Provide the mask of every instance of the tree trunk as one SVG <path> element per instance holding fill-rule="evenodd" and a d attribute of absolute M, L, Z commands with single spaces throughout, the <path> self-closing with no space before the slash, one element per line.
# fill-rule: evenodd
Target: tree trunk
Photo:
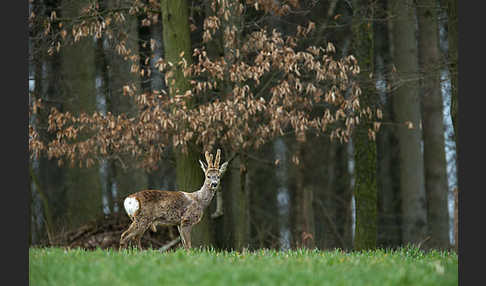
<path fill-rule="evenodd" d="M 173 64 L 172 70 L 174 74 L 168 83 L 170 95 L 182 94 L 190 88 L 189 80 L 183 76 L 183 70 L 176 65 L 180 60 L 181 53 L 188 64 L 192 64 L 191 42 L 189 25 L 188 6 L 186 0 L 175 1 L 167 0 L 161 0 L 164 51 L 165 60 Z M 176 149 L 176 181 L 179 190 L 183 191 L 192 192 L 197 190 L 202 186 L 204 177 L 198 163 L 200 156 L 200 148 L 189 143 L 187 152 L 182 152 Z M 194 247 L 214 245 L 214 237 L 210 218 L 206 211 L 201 221 L 192 229 L 192 243 Z M 193 105 L 190 101 L 188 107 Z M 170 82 L 174 80 L 173 84 Z"/>
<path fill-rule="evenodd" d="M 356 129 L 353 137 L 355 166 L 355 182 L 354 191 L 356 206 L 356 224 L 354 244 L 354 249 L 360 250 L 365 249 L 372 249 L 376 247 L 377 233 L 377 190 L 376 179 L 377 165 L 376 142 L 368 137 L 368 130 L 373 128 L 372 122 L 364 123 Z M 367 0 L 355 1 L 356 8 L 361 13 L 353 15 L 356 22 L 353 26 L 354 42 L 354 52 L 360 65 L 360 81 L 362 93 L 360 99 L 362 107 L 370 107 L 373 111 L 376 107 L 376 90 L 374 80 L 370 80 L 369 74 L 374 73 L 374 47 L 373 26 L 371 21 L 363 21 L 360 19 L 373 19 L 374 15 L 373 11 L 367 13 L 371 3 Z"/>
<path fill-rule="evenodd" d="M 279 185 L 276 175 L 276 170 L 283 167 L 280 165 L 274 165 L 275 157 L 273 150 L 273 142 L 263 146 L 257 153 L 252 155 L 262 159 L 261 161 L 251 157 L 249 164 L 249 175 L 251 179 L 249 183 L 250 197 L 250 205 L 249 203 L 251 221 L 250 236 L 251 237 L 250 246 L 254 249 L 268 248 L 273 249 L 279 249 L 280 245 L 279 236 L 279 211 L 277 199 L 278 195 Z"/>
<path fill-rule="evenodd" d="M 458 237 L 459 227 L 459 221 L 458 223 L 459 218 L 458 211 L 459 200 L 458 196 L 459 190 L 457 187 L 454 190 L 454 240 L 455 244 L 454 244 L 456 252 L 458 251 L 459 243 Z"/>
<path fill-rule="evenodd" d="M 277 195 L 278 217 L 279 239 L 280 249 L 286 250 L 290 249 L 291 245 L 290 209 L 290 180 L 289 176 L 290 162 L 288 158 L 288 141 L 278 137 L 273 143 L 273 153 L 276 159 L 279 160 L 279 167 L 275 169 L 275 175 L 277 182 L 277 190 L 276 197 Z"/>
<path fill-rule="evenodd" d="M 454 130 L 456 145 L 457 147 L 458 130 L 458 86 L 458 19 L 458 0 L 448 0 L 448 40 L 449 62 L 449 72 L 451 80 L 451 104 L 450 111 Z"/>
<path fill-rule="evenodd" d="M 404 243 L 418 244 L 424 240 L 427 232 L 427 221 L 423 158 L 421 150 L 421 131 L 420 127 L 421 119 L 418 79 L 414 78 L 418 75 L 417 41 L 415 36 L 416 26 L 415 7 L 412 0 L 396 0 L 391 3 L 391 10 L 393 17 L 393 59 L 396 70 L 396 90 L 394 96 L 394 110 L 396 115 L 400 153 L 400 173 L 401 195 L 403 225 L 402 230 Z"/>
<path fill-rule="evenodd" d="M 460 148 L 458 142 L 459 133 L 458 126 L 458 90 L 459 86 L 458 79 L 458 41 L 458 0 L 448 0 L 448 42 L 449 64 L 449 72 L 451 83 L 451 100 L 450 113 L 453 124 L 455 145 L 456 147 L 456 173 L 458 169 L 457 167 L 460 154 L 459 153 Z M 458 213 L 458 207 L 459 201 L 458 188 L 456 188 L 454 195 L 454 224 L 455 246 L 457 252 L 459 244 L 458 237 L 458 222 L 459 218 Z"/>
<path fill-rule="evenodd" d="M 232 163 L 230 175 L 230 185 L 231 189 L 226 192 L 224 197 L 225 212 L 231 214 L 224 219 L 224 235 L 231 238 L 230 243 L 232 248 L 238 250 L 249 247 L 250 241 L 250 190 L 249 185 L 250 175 L 247 155 L 242 152 L 238 154 L 232 154 L 237 156 Z M 237 11 L 239 1 L 229 0 L 224 3 L 228 17 L 220 17 L 221 21 L 221 26 L 218 33 L 214 35 L 212 40 L 208 42 L 209 55 L 214 58 L 218 58 L 223 55 L 227 65 L 226 67 L 221 98 L 225 98 L 226 95 L 232 93 L 234 83 L 229 79 L 229 66 L 235 64 L 236 59 L 234 56 L 235 50 L 238 46 L 240 38 L 242 17 Z M 236 33 L 234 41 L 226 38 L 225 30 L 229 30 L 236 29 Z M 207 8 L 208 16 L 214 13 L 208 6 Z M 227 231 L 233 232 L 229 236 Z"/>
<path fill-rule="evenodd" d="M 313 204 L 313 190 L 306 181 L 305 148 L 305 142 L 296 142 L 295 145 L 296 148 L 295 155 L 298 158 L 298 162 L 293 164 L 295 175 L 295 183 L 292 189 L 291 212 L 292 230 L 294 245 L 295 248 L 314 248 L 315 244 L 315 230 Z"/>
<path fill-rule="evenodd" d="M 428 230 L 431 238 L 428 244 L 433 247 L 444 249 L 450 247 L 449 236 L 448 188 L 446 164 L 444 134 L 445 129 L 443 119 L 443 102 L 440 81 L 441 61 L 440 57 L 437 16 L 437 5 L 435 1 L 431 0 L 423 0 L 417 2 L 417 7 L 419 34 L 419 55 L 421 66 L 422 108 L 424 153 L 425 185 L 427 200 L 427 210 Z"/>
<path fill-rule="evenodd" d="M 250 220 L 249 219 L 249 204 L 250 202 L 248 180 L 248 160 L 245 155 L 238 154 L 232 161 L 228 176 L 228 186 L 223 190 L 224 218 L 224 234 L 225 248 L 232 249 L 240 251 L 249 247 Z"/>
<path fill-rule="evenodd" d="M 401 232 L 401 218 L 400 184 L 399 163 L 399 155 L 398 142 L 394 124 L 383 124 L 377 134 L 377 159 L 378 165 L 377 170 L 378 202 L 377 217 L 377 247 L 392 248 L 398 247 L 402 243 Z M 383 81 L 386 86 L 390 86 L 391 82 L 388 76 L 392 70 L 391 59 L 391 50 L 390 45 L 393 44 L 388 36 L 389 30 L 388 24 L 386 20 L 388 16 L 386 0 L 379 0 L 375 9 L 375 19 L 378 20 L 374 23 L 375 59 L 375 75 L 377 79 Z M 383 112 L 383 122 L 394 122 L 393 105 L 393 99 L 388 88 L 385 87 L 380 90 L 380 101 Z"/>

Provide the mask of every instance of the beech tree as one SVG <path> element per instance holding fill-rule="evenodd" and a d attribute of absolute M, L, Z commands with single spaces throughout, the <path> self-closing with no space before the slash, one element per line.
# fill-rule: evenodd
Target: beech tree
<path fill-rule="evenodd" d="M 354 142 L 354 148 L 356 167 L 355 193 L 356 201 L 356 233 L 354 244 L 354 249 L 372 249 L 376 247 L 377 233 L 377 155 L 375 138 L 369 138 L 368 131 L 373 129 L 373 123 L 371 122 L 361 126 L 355 131 Z M 373 10 L 368 0 L 362 1 L 354 1 L 355 13 L 353 28 L 353 48 L 363 70 L 360 76 L 360 81 L 363 92 L 362 99 L 366 106 L 377 107 L 377 94 L 375 81 L 373 79 L 374 70 L 373 27 L 371 22 L 363 19 L 374 19 Z M 376 122 L 376 128 L 378 128 L 380 123 Z"/>
<path fill-rule="evenodd" d="M 395 90 L 393 94 L 393 107 L 396 117 L 399 148 L 401 202 L 402 216 L 402 237 L 404 243 L 420 243 L 426 238 L 427 228 L 427 218 L 423 156 L 421 150 L 421 120 L 418 74 L 418 61 L 417 40 L 415 34 L 416 12 L 412 1 L 392 1 L 389 8 L 393 16 L 393 63 L 396 68 L 394 75 L 394 82 Z"/>
<path fill-rule="evenodd" d="M 29 111 L 30 117 L 42 112 L 48 112 L 47 128 L 50 138 L 40 136 L 38 125 L 29 124 L 29 150 L 32 158 L 43 156 L 58 160 L 59 165 L 91 167 L 105 159 L 116 160 L 135 160 L 137 168 L 152 170 L 164 159 L 163 153 L 170 148 L 176 151 L 177 183 L 179 188 L 190 192 L 200 187 L 202 177 L 197 162 L 202 150 L 211 150 L 217 146 L 222 146 L 226 156 L 239 156 L 240 171 L 245 169 L 245 159 L 241 154 L 250 153 L 276 137 L 292 135 L 300 142 L 305 142 L 310 134 L 327 134 L 330 139 L 343 143 L 348 142 L 356 126 L 366 122 L 366 135 L 373 139 L 379 126 L 371 125 L 380 111 L 360 103 L 361 90 L 356 80 L 360 70 L 354 55 L 337 56 L 335 46 L 330 42 L 322 46 L 306 45 L 304 40 L 317 30 L 314 22 L 297 27 L 293 34 L 255 25 L 241 25 L 243 12 L 261 15 L 285 15 L 298 7 L 297 0 L 278 3 L 267 1 L 214 1 L 207 2 L 206 14 L 200 26 L 193 18 L 194 6 L 188 7 L 187 1 L 120 1 L 106 8 L 95 1 L 81 5 L 78 15 L 57 15 L 54 9 L 49 16 L 31 15 L 30 20 L 42 23 L 48 44 L 47 51 L 51 56 L 89 40 L 105 37 L 111 41 L 115 52 L 128 63 L 125 71 L 135 76 L 126 78 L 120 89 L 133 106 L 128 112 L 114 112 L 80 108 L 79 112 L 64 111 L 48 105 L 39 97 L 33 99 Z M 164 50 L 164 57 L 158 57 L 153 53 L 145 59 L 120 35 L 128 33 L 127 19 L 129 15 L 140 17 L 142 25 L 162 25 Z M 140 88 L 139 78 L 154 72 L 153 67 L 163 74 L 166 88 L 148 90 Z M 208 224 L 202 223 L 206 230 L 199 230 L 201 243 L 211 243 Z M 208 48 L 219 35 L 224 52 L 216 53 Z M 200 33 L 202 40 L 196 47 L 189 40 L 194 33 Z M 95 97 L 95 90 L 83 92 L 85 96 Z M 240 182 L 245 182 L 244 173 L 240 172 Z M 151 40 L 149 45 L 152 52 L 156 47 Z M 153 66 L 139 63 L 153 61 Z M 313 110 L 318 105 L 320 112 Z"/>
<path fill-rule="evenodd" d="M 449 216 L 447 203 L 448 191 L 446 164 L 443 113 L 443 102 L 440 81 L 440 73 L 441 61 L 439 47 L 439 39 L 437 14 L 438 4 L 434 1 L 423 0 L 417 2 L 417 9 L 419 33 L 419 57 L 421 66 L 422 108 L 423 136 L 424 148 L 425 187 L 427 198 L 427 208 L 428 230 L 431 237 L 431 244 L 435 247 L 444 249 L 449 247 Z"/>

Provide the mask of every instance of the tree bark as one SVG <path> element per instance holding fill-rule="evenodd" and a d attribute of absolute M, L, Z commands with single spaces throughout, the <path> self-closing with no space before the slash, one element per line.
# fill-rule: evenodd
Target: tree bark
<path fill-rule="evenodd" d="M 396 130 L 394 124 L 383 124 L 377 134 L 377 160 L 378 164 L 377 171 L 378 202 L 377 223 L 377 246 L 385 248 L 394 248 L 400 246 L 402 242 L 401 233 L 401 219 L 400 183 L 399 164 L 399 151 Z M 388 16 L 387 5 L 387 0 L 380 0 L 375 7 L 375 18 L 377 21 L 373 24 L 374 28 L 375 54 L 375 76 L 385 83 L 385 87 L 380 90 L 380 101 L 383 112 L 383 122 L 395 122 L 393 110 L 393 97 L 386 86 L 390 86 L 391 82 L 389 76 L 392 69 L 391 60 L 391 45 L 393 44 L 389 36 L 389 26 L 386 20 Z"/>
<path fill-rule="evenodd" d="M 424 154 L 425 185 L 427 200 L 427 210 L 428 230 L 431 238 L 428 244 L 433 247 L 444 249 L 450 247 L 449 236 L 449 219 L 447 198 L 448 192 L 444 135 L 445 131 L 443 119 L 443 102 L 440 81 L 441 63 L 439 47 L 438 27 L 437 18 L 437 5 L 436 1 L 430 0 L 417 1 L 417 7 L 419 34 L 419 54 L 421 69 L 422 107 Z"/>
<path fill-rule="evenodd" d="M 419 86 L 417 78 L 418 70 L 417 41 L 415 35 L 416 20 L 415 7 L 412 0 L 396 0 L 391 2 L 391 12 L 393 17 L 393 61 L 397 71 L 395 75 L 394 111 L 396 115 L 400 153 L 400 173 L 402 216 L 402 231 L 404 243 L 418 244 L 426 238 L 427 230 L 427 218 L 426 207 L 423 157 L 421 149 L 421 131 L 420 127 L 421 119 L 419 91 Z"/>
<path fill-rule="evenodd" d="M 377 186 L 376 181 L 377 163 L 376 144 L 375 140 L 370 139 L 368 135 L 368 129 L 373 129 L 373 125 L 370 121 L 369 123 L 364 123 L 356 129 L 353 139 L 355 166 L 355 182 L 354 191 L 356 206 L 356 224 L 354 244 L 354 249 L 360 250 L 365 249 L 372 249 L 376 247 L 377 233 Z M 367 0 L 355 1 L 355 9 L 359 12 L 353 16 L 355 22 L 353 26 L 354 42 L 354 52 L 360 65 L 360 82 L 362 93 L 360 99 L 362 107 L 370 107 L 373 111 L 376 107 L 376 90 L 374 80 L 370 80 L 369 74 L 374 73 L 374 47 L 373 26 L 371 21 L 364 21 L 361 19 L 373 19 L 374 15 L 373 10 L 369 11 L 371 3 Z"/>
<path fill-rule="evenodd" d="M 186 0 L 175 1 L 167 0 L 160 0 L 161 5 L 163 32 L 164 54 L 166 61 L 173 64 L 172 71 L 174 74 L 167 84 L 169 88 L 169 94 L 173 96 L 177 94 L 182 94 L 190 88 L 189 80 L 184 77 L 183 70 L 177 64 L 181 59 L 181 54 L 188 64 L 192 64 L 191 44 L 189 22 L 188 5 Z M 202 185 L 204 177 L 198 163 L 201 151 L 196 145 L 189 144 L 186 153 L 176 149 L 176 181 L 179 190 L 183 191 L 192 192 L 198 190 Z M 214 245 L 214 238 L 212 226 L 210 218 L 206 211 L 201 221 L 192 229 L 192 245 L 196 247 L 203 246 Z M 188 102 L 190 108 L 194 103 Z"/>
<path fill-rule="evenodd" d="M 454 130 L 456 145 L 457 146 L 457 140 L 459 132 L 458 127 L 458 40 L 458 0 L 448 0 L 448 40 L 449 62 L 449 70 L 451 82 L 451 104 L 450 111 Z"/>
<path fill-rule="evenodd" d="M 224 216 L 224 233 L 226 243 L 225 244 L 226 248 L 240 251 L 249 247 L 250 219 L 249 221 L 250 212 L 249 214 L 250 202 L 248 180 L 248 159 L 243 155 L 239 154 L 237 155 L 233 154 L 234 158 L 230 166 L 229 174 L 227 174 L 229 184 L 223 192 L 224 201 L 223 201 L 225 213 Z"/>

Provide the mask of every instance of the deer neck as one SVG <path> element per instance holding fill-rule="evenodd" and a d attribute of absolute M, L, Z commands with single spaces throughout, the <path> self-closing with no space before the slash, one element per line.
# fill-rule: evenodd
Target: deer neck
<path fill-rule="evenodd" d="M 195 192 L 194 194 L 194 198 L 205 208 L 210 204 L 216 190 L 216 188 L 211 188 L 209 183 L 205 182 L 201 188 L 201 189 Z"/>

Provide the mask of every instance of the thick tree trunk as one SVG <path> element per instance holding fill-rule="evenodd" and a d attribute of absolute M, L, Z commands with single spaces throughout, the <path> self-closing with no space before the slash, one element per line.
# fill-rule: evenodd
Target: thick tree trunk
<path fill-rule="evenodd" d="M 232 249 L 240 251 L 244 248 L 249 248 L 250 221 L 249 218 L 250 214 L 249 210 L 250 206 L 250 202 L 248 180 L 248 160 L 244 155 L 238 154 L 232 161 L 228 176 L 228 186 L 223 190 L 224 218 L 224 234 L 225 248 Z"/>
<path fill-rule="evenodd" d="M 415 7 L 412 0 L 396 0 L 391 2 L 391 12 L 393 16 L 393 61 L 396 68 L 396 90 L 394 94 L 394 110 L 396 115 L 400 153 L 400 173 L 402 216 L 403 225 L 402 230 L 404 243 L 418 244 L 426 238 L 427 230 L 427 217 L 426 208 L 423 157 L 421 149 L 421 119 L 419 89 L 419 83 L 417 79 L 418 71 L 417 41 L 415 36 L 416 26 Z"/>
<path fill-rule="evenodd" d="M 377 173 L 378 199 L 377 232 L 377 246 L 386 248 L 388 247 L 392 248 L 397 247 L 402 243 L 401 234 L 401 212 L 399 163 L 399 155 L 398 142 L 394 125 L 390 124 L 383 124 L 377 134 L 377 156 L 378 166 Z M 375 76 L 383 80 L 388 87 L 391 83 L 388 74 L 392 71 L 391 62 L 390 45 L 393 44 L 388 36 L 389 30 L 388 24 L 386 20 L 388 16 L 386 4 L 387 0 L 379 0 L 375 9 L 375 18 L 379 20 L 374 23 L 375 59 Z M 393 105 L 393 98 L 388 89 L 381 90 L 381 104 L 383 112 L 383 122 L 394 122 Z"/>
<path fill-rule="evenodd" d="M 190 88 L 189 79 L 185 78 L 182 70 L 177 64 L 180 60 L 181 53 L 188 64 L 192 64 L 191 41 L 190 36 L 188 6 L 186 0 L 175 1 L 167 0 L 161 0 L 162 21 L 163 29 L 164 56 L 167 61 L 173 64 L 172 70 L 175 75 L 168 81 L 169 92 L 173 97 L 177 94 L 182 94 Z M 204 177 L 198 163 L 200 156 L 201 150 L 196 146 L 189 144 L 187 154 L 176 150 L 176 166 L 177 185 L 179 190 L 191 192 L 198 190 L 202 185 Z M 214 238 L 211 220 L 207 209 L 201 221 L 192 229 L 192 243 L 193 247 L 214 245 Z M 170 84 L 173 78 L 174 83 Z M 191 101 L 188 106 L 192 106 Z"/>
<path fill-rule="evenodd" d="M 377 165 L 376 142 L 368 137 L 368 129 L 373 129 L 372 122 L 364 123 L 357 128 L 353 137 L 355 166 L 355 182 L 354 191 L 356 206 L 356 224 L 354 244 L 354 249 L 372 249 L 376 247 L 377 233 L 377 188 L 376 179 Z M 353 26 L 353 30 L 354 38 L 353 42 L 354 52 L 360 65 L 360 82 L 362 93 L 360 100 L 363 107 L 371 107 L 372 110 L 376 108 L 377 93 L 374 80 L 370 80 L 369 74 L 374 72 L 374 47 L 373 26 L 370 21 L 362 21 L 362 19 L 373 19 L 374 16 L 373 11 L 368 12 L 371 3 L 367 0 L 355 1 L 356 9 L 361 12 L 354 15 L 355 22 Z"/>
<path fill-rule="evenodd" d="M 439 45 L 437 15 L 437 5 L 436 1 L 430 0 L 417 1 L 417 7 L 419 34 L 419 55 L 421 67 L 422 107 L 424 152 L 425 186 L 427 198 L 428 228 L 429 234 L 431 238 L 429 244 L 432 247 L 444 249 L 450 247 L 449 236 L 448 189 L 445 150 L 443 112 L 443 102 L 440 81 L 441 63 Z"/>
<path fill-rule="evenodd" d="M 355 177 L 355 185 L 354 190 L 356 206 L 356 225 L 354 243 L 354 249 L 358 250 L 367 249 L 372 249 L 376 247 L 377 235 L 377 197 L 376 174 L 376 143 L 369 140 L 367 130 L 362 129 L 357 131 L 354 137 L 354 153 L 356 170 Z"/>
<path fill-rule="evenodd" d="M 224 236 L 229 239 L 229 246 L 227 242 L 225 247 L 238 250 L 249 247 L 250 241 L 250 197 L 251 191 L 249 187 L 250 175 L 249 165 L 247 156 L 242 152 L 238 154 L 233 153 L 231 157 L 236 156 L 232 163 L 229 181 L 230 188 L 223 192 L 225 214 L 229 214 L 224 220 Z M 219 58 L 222 54 L 227 65 L 225 71 L 224 82 L 222 83 L 221 98 L 225 98 L 226 94 L 231 94 L 233 89 L 233 85 L 238 83 L 231 82 L 229 75 L 229 66 L 235 64 L 236 59 L 234 56 L 235 48 L 239 48 L 238 45 L 240 38 L 241 23 L 242 18 L 237 11 L 238 1 L 231 0 L 224 3 L 228 17 L 221 17 L 221 26 L 219 30 L 207 44 L 209 55 L 214 58 Z M 237 31 L 234 40 L 226 38 L 225 30 L 230 31 L 234 29 Z M 208 16 L 214 13 L 208 4 L 207 10 Z"/>
<path fill-rule="evenodd" d="M 279 239 L 280 249 L 288 250 L 291 246 L 291 237 L 290 214 L 290 179 L 289 177 L 290 161 L 288 157 L 288 141 L 278 137 L 273 143 L 273 153 L 276 160 L 279 160 L 279 167 L 275 169 L 275 175 L 277 182 L 277 190 L 276 197 L 277 195 L 278 217 Z"/>
<path fill-rule="evenodd" d="M 181 60 L 180 56 L 183 52 L 183 57 L 189 65 L 192 63 L 191 43 L 190 35 L 189 22 L 188 5 L 186 0 L 175 1 L 167 0 L 160 0 L 161 6 L 162 16 L 164 52 L 165 60 L 173 64 L 172 70 L 174 73 L 173 77 L 174 81 L 174 84 L 169 84 L 169 90 L 171 95 L 182 94 L 190 88 L 189 80 L 184 77 L 182 69 L 178 67 L 177 63 Z"/>

